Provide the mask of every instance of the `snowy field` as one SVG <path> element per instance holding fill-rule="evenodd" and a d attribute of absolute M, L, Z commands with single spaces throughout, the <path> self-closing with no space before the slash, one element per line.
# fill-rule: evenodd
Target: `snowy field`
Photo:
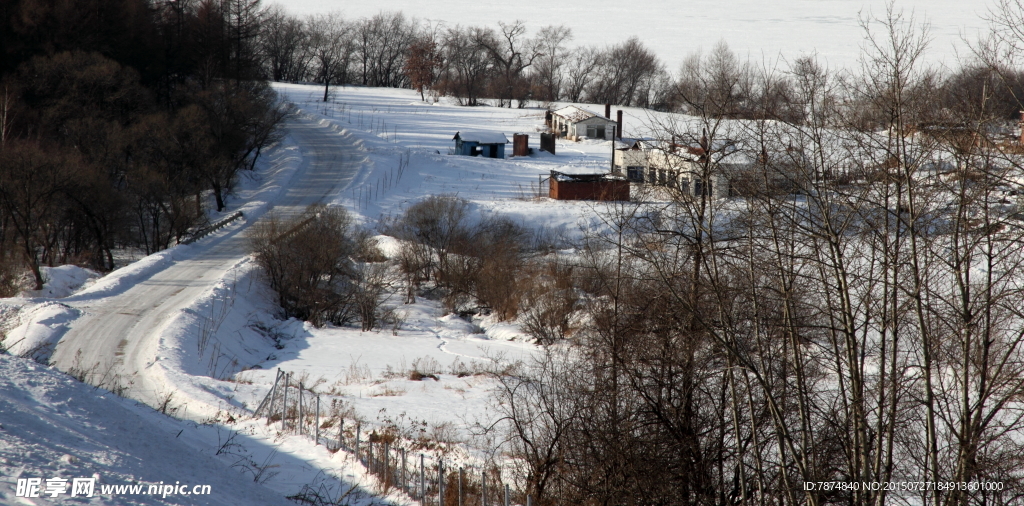
<path fill-rule="evenodd" d="M 859 23 L 862 14 L 884 15 L 886 0 L 801 0 L 785 2 L 762 2 L 746 0 L 676 2 L 669 0 L 651 0 L 637 4 L 608 0 L 589 1 L 585 9 L 572 2 L 517 2 L 493 3 L 468 0 L 447 0 L 443 2 L 419 2 L 412 0 L 387 0 L 379 2 L 347 2 L 340 0 L 277 0 L 296 15 L 338 11 L 348 18 L 370 17 L 382 11 L 402 11 L 407 15 L 437 23 L 442 19 L 446 25 L 484 25 L 496 28 L 499 21 L 523 20 L 534 31 L 544 26 L 564 24 L 571 27 L 575 36 L 573 44 L 604 46 L 620 42 L 635 34 L 658 55 L 671 71 L 675 71 L 686 56 L 701 49 L 708 50 L 722 39 L 741 56 L 756 62 L 773 62 L 781 56 L 790 61 L 804 55 L 816 53 L 832 67 L 855 67 L 865 35 Z M 896 8 L 930 25 L 931 43 L 926 61 L 953 66 L 957 53 L 965 55 L 968 48 L 963 39 L 974 41 L 986 25 L 982 17 L 988 13 L 992 1 L 932 0 L 896 0 Z"/>
<path fill-rule="evenodd" d="M 336 203 L 355 211 L 370 226 L 380 217 L 398 215 L 411 203 L 431 194 L 454 194 L 471 201 L 474 211 L 483 214 L 504 213 L 539 231 L 557 236 L 578 234 L 582 227 L 601 226 L 597 213 L 606 206 L 587 202 L 557 202 L 536 198 L 537 194 L 547 196 L 547 181 L 540 181 L 553 170 L 570 173 L 609 172 L 612 141 L 588 140 L 580 142 L 557 140 L 555 156 L 539 151 L 539 132 L 544 130 L 544 108 L 509 109 L 485 106 L 470 108 L 453 105 L 445 98 L 436 104 L 421 101 L 418 94 L 409 90 L 351 87 L 338 87 L 329 103 L 321 102 L 323 89 L 317 86 L 274 84 L 282 96 L 306 111 L 349 131 L 358 132 L 368 156 L 364 173 Z M 502 133 L 511 141 L 514 133 L 527 133 L 535 154 L 528 157 L 511 158 L 511 142 L 506 148 L 507 159 L 449 156 L 457 131 L 480 131 Z M 641 108 L 622 108 L 624 112 L 624 136 L 650 133 L 654 119 Z M 603 106 L 579 104 L 597 114 L 603 114 Z"/>

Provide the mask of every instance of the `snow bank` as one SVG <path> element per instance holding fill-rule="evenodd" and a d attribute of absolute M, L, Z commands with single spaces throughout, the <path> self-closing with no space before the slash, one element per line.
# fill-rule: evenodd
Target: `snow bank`
<path fill-rule="evenodd" d="M 254 482 L 252 478 L 231 467 L 237 457 L 228 454 L 216 455 L 218 446 L 209 442 L 219 434 L 225 440 L 232 432 L 229 428 L 197 425 L 172 419 L 137 403 L 98 391 L 59 372 L 26 360 L 0 355 L 0 448 L 0 504 L 198 504 L 221 505 L 254 504 L 292 504 L 279 493 Z M 17 479 L 22 478 L 63 478 L 68 479 L 97 477 L 96 496 L 89 499 L 67 495 L 28 499 L 15 497 Z M 156 484 L 161 482 L 211 485 L 211 495 L 190 497 L 118 496 L 99 494 L 102 484 Z"/>
<path fill-rule="evenodd" d="M 16 356 L 30 358 L 41 363 L 47 363 L 58 341 L 67 331 L 74 320 L 81 315 L 81 311 L 59 302 L 50 301 L 28 306 L 18 312 L 8 324 L 11 328 L 6 331 L 2 344 L 8 353 Z"/>
<path fill-rule="evenodd" d="M 42 290 L 32 290 L 26 291 L 20 296 L 29 297 L 63 298 L 71 295 L 78 291 L 91 285 L 95 280 L 101 276 L 98 272 L 88 269 L 73 265 L 64 265 L 55 267 L 40 267 L 45 282 Z"/>

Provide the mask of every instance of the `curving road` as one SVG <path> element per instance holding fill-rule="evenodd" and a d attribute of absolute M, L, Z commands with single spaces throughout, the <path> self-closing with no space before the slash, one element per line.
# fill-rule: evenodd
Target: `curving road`
<path fill-rule="evenodd" d="M 102 298 L 74 297 L 65 302 L 83 312 L 59 342 L 52 356 L 51 362 L 64 372 L 84 372 L 89 383 L 111 389 L 129 386 L 128 395 L 157 408 L 166 395 L 167 386 L 160 373 L 146 374 L 158 359 L 161 328 L 184 308 L 216 284 L 222 274 L 247 256 L 246 226 L 228 228 L 196 243 L 196 254 L 173 263 L 117 295 Z M 357 175 L 363 154 L 342 135 L 311 120 L 293 115 L 286 120 L 285 130 L 298 144 L 303 159 L 283 194 L 271 203 L 275 212 L 286 218 L 301 213 L 305 208 L 345 189 Z"/>

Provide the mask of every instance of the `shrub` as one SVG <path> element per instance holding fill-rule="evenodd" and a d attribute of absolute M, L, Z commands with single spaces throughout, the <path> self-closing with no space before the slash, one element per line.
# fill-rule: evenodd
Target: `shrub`
<path fill-rule="evenodd" d="M 358 285 L 358 273 L 351 259 L 357 250 L 351 218 L 343 208 L 329 208 L 321 204 L 312 206 L 299 216 L 285 220 L 276 215 L 271 215 L 257 223 L 249 236 L 251 247 L 257 262 L 263 269 L 273 289 L 277 291 L 279 303 L 287 316 L 292 316 L 309 321 L 319 327 L 327 323 L 342 324 L 350 322 L 356 315 L 354 300 Z"/>
<path fill-rule="evenodd" d="M 538 274 L 533 278 L 524 291 L 525 309 L 520 320 L 524 330 L 540 344 L 551 344 L 568 336 L 572 329 L 571 323 L 579 298 L 573 280 L 573 266 L 551 259 Z"/>

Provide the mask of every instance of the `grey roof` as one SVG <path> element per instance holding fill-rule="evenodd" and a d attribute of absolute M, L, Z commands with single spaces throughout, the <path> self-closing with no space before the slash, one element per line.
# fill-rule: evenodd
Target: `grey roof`
<path fill-rule="evenodd" d="M 502 133 L 497 132 L 475 131 L 468 131 L 464 132 L 458 131 L 453 139 L 453 140 L 460 139 L 464 142 L 476 142 L 480 144 L 505 144 L 509 142 L 506 136 Z"/>
<path fill-rule="evenodd" d="M 572 123 L 576 123 L 593 118 L 597 118 L 605 122 L 614 123 L 613 120 L 598 115 L 590 111 L 574 106 L 569 106 L 553 111 L 553 114 L 561 117 Z"/>

